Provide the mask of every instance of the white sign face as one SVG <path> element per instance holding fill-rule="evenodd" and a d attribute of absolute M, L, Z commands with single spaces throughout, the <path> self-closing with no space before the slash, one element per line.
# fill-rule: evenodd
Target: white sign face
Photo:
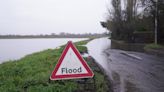
<path fill-rule="evenodd" d="M 79 78 L 89 78 L 93 77 L 94 74 L 93 73 L 90 68 L 81 56 L 79 52 L 76 48 L 72 43 L 72 42 L 69 41 L 62 54 L 50 78 L 52 80 L 70 79 Z"/>
<path fill-rule="evenodd" d="M 77 56 L 72 49 L 73 48 L 69 48 L 68 51 L 65 56 L 56 74 L 57 75 L 73 74 L 82 74 L 87 73 L 87 71 L 84 67 L 81 62 L 78 58 Z"/>

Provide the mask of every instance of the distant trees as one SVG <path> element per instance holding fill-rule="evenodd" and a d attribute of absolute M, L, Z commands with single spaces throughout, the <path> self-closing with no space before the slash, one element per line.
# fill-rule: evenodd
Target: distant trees
<path fill-rule="evenodd" d="M 104 32 L 105 33 L 91 33 L 79 34 L 75 34 L 62 32 L 58 34 L 55 33 L 47 34 L 31 35 L 11 35 L 13 34 L 5 35 L 0 35 L 0 39 L 16 39 L 19 38 L 17 39 L 21 38 L 19 39 L 24 38 L 83 38 L 98 37 L 104 37 L 108 35 Z"/>
<path fill-rule="evenodd" d="M 156 16 L 158 20 L 158 40 L 159 42 L 163 42 L 164 36 L 164 20 L 162 20 L 164 17 L 164 1 L 162 0 L 158 0 L 158 7 L 156 7 L 156 3 L 155 0 L 112 0 L 111 3 L 113 7 L 113 9 L 109 9 L 109 16 L 106 22 L 101 24 L 104 26 L 111 31 L 112 31 L 112 38 L 114 39 L 123 40 L 129 42 L 134 42 L 135 38 L 135 33 L 142 32 L 154 33 L 154 26 Z M 157 15 L 157 17 L 155 13 L 156 8 L 158 8 Z"/>

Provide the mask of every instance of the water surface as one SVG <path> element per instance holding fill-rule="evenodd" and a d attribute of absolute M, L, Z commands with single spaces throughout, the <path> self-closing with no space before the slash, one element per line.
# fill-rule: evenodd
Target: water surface
<path fill-rule="evenodd" d="M 52 38 L 50 39 L 45 38 L 41 39 L 0 39 L 0 63 L 11 60 L 14 60 L 19 59 L 28 54 L 29 54 L 40 51 L 47 49 L 53 48 L 51 49 L 58 47 L 67 43 L 67 41 L 71 40 L 71 41 L 75 42 L 83 40 L 85 40 L 88 38 L 56 38 L 52 39 Z"/>

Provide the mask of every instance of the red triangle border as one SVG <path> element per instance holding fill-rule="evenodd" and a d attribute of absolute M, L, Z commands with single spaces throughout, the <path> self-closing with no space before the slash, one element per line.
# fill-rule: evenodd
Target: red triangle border
<path fill-rule="evenodd" d="M 68 79 L 83 78 L 91 78 L 95 75 L 94 74 L 86 62 L 81 56 L 79 52 L 72 42 L 70 41 L 69 40 L 66 46 L 61 55 L 61 56 L 58 61 L 50 77 L 51 80 L 55 80 Z M 88 73 L 78 74 L 70 74 L 60 75 L 56 75 L 57 72 L 65 56 L 69 49 L 69 48 L 73 48 L 72 49 L 77 56 L 79 60 L 86 69 Z"/>

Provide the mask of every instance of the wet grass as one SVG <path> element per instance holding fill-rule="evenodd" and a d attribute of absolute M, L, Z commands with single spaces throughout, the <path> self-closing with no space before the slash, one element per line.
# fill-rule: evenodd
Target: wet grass
<path fill-rule="evenodd" d="M 64 46 L 60 47 L 62 48 L 56 49 L 50 49 L 43 51 L 31 54 L 32 55 L 28 55 L 23 58 L 19 60 L 6 62 L 2 64 L 0 64 L 0 92 L 84 92 L 88 89 L 86 89 L 81 85 L 86 85 L 88 84 L 83 84 L 76 81 L 83 81 L 84 79 L 63 80 L 57 81 L 50 81 L 49 78 L 64 48 Z M 102 74 L 100 69 L 96 66 L 95 67 L 93 62 L 89 62 L 91 63 L 88 63 L 93 70 L 95 75 L 94 78 L 90 79 L 85 79 L 89 84 L 90 82 L 89 86 L 91 90 L 91 91 L 88 92 L 107 92 L 108 90 L 107 82 L 104 75 Z M 83 46 L 77 46 L 79 45 L 83 45 L 87 43 L 89 41 L 84 41 L 76 43 L 76 45 L 80 52 L 84 52 L 87 51 L 87 48 Z M 84 58 L 88 61 L 90 61 L 86 59 L 87 58 Z M 92 86 L 93 84 L 93 87 L 90 86 Z"/>
<path fill-rule="evenodd" d="M 149 44 L 144 47 L 146 49 L 164 49 L 164 46 L 162 45 L 156 44 L 152 43 L 154 44 Z"/>
<path fill-rule="evenodd" d="M 90 39 L 88 40 L 77 42 L 73 43 L 76 45 L 84 45 L 88 43 L 89 40 L 90 42 Z"/>

